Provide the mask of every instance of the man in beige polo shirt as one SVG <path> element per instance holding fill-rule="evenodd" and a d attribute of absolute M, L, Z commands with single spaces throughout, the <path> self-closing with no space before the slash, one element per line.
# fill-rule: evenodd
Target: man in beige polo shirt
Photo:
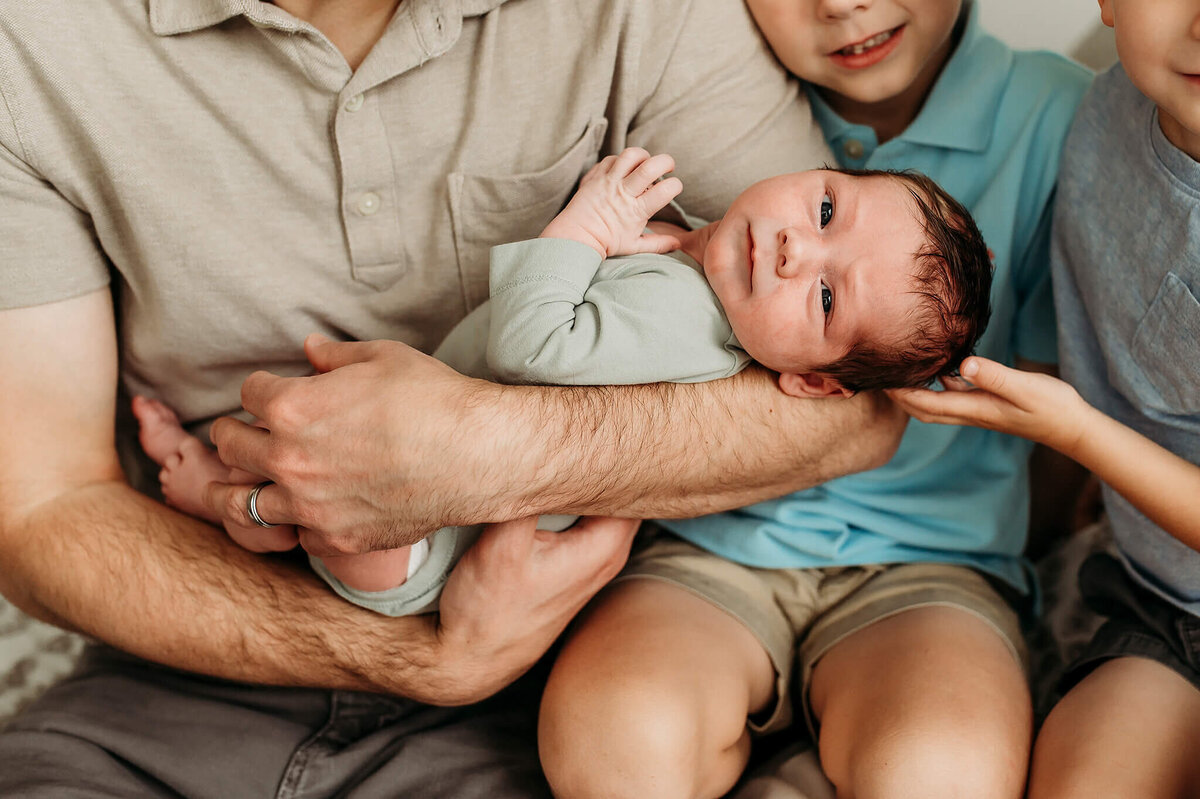
<path fill-rule="evenodd" d="M 384 619 L 339 600 L 295 561 L 251 556 L 216 530 L 146 497 L 134 462 L 119 463 L 113 425 L 131 392 L 162 398 L 197 432 L 242 405 L 241 381 L 256 368 L 295 377 L 312 371 L 300 343 L 314 329 L 336 339 L 404 341 L 340 349 L 311 342 L 309 357 L 335 373 L 255 407 L 276 385 L 264 375 L 246 385 L 248 410 L 271 420 L 265 451 L 281 457 L 259 508 L 270 521 L 302 519 L 320 530 L 304 542 L 315 551 L 357 550 L 399 544 L 441 524 L 515 517 L 544 510 L 641 515 L 686 514 L 734 506 L 882 462 L 898 439 L 900 419 L 867 397 L 829 407 L 784 398 L 760 370 L 715 385 L 606 389 L 503 389 L 465 380 L 421 355 L 487 294 L 487 248 L 536 233 L 562 205 L 580 175 L 599 158 L 633 143 L 676 155 L 688 210 L 710 217 L 755 178 L 820 164 L 824 151 L 805 105 L 768 53 L 737 0 L 112 0 L 7 0 L 0 9 L 0 582 L 0 591 L 30 614 L 98 639 L 81 668 L 0 734 L 0 795 L 529 797 L 545 795 L 532 742 L 540 669 L 479 705 L 447 709 L 493 695 L 532 666 L 580 607 L 622 564 L 634 524 L 594 517 L 566 536 L 538 536 L 528 523 L 495 524 L 455 571 L 438 616 Z M 228 421 L 230 456 L 260 457 Z M 232 512 L 245 512 L 245 490 L 227 494 Z"/>

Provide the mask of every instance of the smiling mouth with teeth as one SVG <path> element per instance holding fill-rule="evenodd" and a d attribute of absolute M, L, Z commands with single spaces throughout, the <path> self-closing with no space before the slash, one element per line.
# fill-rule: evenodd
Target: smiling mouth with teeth
<path fill-rule="evenodd" d="M 899 30 L 902 26 L 882 32 L 861 42 L 847 46 L 836 51 L 837 54 L 846 56 L 859 55 L 865 52 L 881 45 L 891 39 Z"/>

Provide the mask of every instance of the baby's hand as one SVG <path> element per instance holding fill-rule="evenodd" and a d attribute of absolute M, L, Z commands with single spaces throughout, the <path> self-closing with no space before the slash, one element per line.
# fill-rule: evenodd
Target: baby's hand
<path fill-rule="evenodd" d="M 617 156 L 608 156 L 595 165 L 583 178 L 579 189 L 566 207 L 542 232 L 541 237 L 570 239 L 590 246 L 604 257 L 646 252 L 668 252 L 679 248 L 679 239 L 671 235 L 644 232 L 650 218 L 682 191 L 682 182 L 677 178 L 660 179 L 674 168 L 674 159 L 668 154 L 651 155 L 642 148 L 628 148 Z"/>
<path fill-rule="evenodd" d="M 1012 369 L 982 357 L 974 356 L 963 361 L 961 373 L 971 384 L 953 378 L 942 381 L 949 390 L 940 392 L 923 389 L 894 389 L 886 391 L 893 401 L 915 418 L 923 422 L 977 426 L 1018 436 L 1043 443 L 1069 455 L 1082 435 L 1086 404 L 1072 386 L 1049 375 Z"/>

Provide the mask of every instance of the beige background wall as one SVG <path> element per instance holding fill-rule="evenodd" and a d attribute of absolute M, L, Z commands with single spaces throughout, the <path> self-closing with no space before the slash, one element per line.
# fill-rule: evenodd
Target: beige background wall
<path fill-rule="evenodd" d="M 1048 49 L 1069 55 L 1095 69 L 1101 69 L 1112 63 L 1116 57 L 1111 31 L 1100 23 L 1097 0 L 976 0 L 980 5 L 983 24 L 990 31 L 1014 47 L 1022 49 Z"/>

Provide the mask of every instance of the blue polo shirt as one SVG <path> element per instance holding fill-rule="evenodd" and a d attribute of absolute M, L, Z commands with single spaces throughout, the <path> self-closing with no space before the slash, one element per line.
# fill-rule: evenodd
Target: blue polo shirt
<path fill-rule="evenodd" d="M 968 2 L 961 40 L 915 120 L 899 137 L 880 145 L 872 128 L 845 122 L 810 89 L 814 112 L 842 167 L 919 170 L 937 181 L 971 211 L 995 257 L 991 321 L 976 351 L 1008 365 L 1018 357 L 1043 362 L 1056 361 L 1056 339 L 1049 271 L 1050 210 L 1061 149 L 1075 109 L 1090 80 L 1090 71 L 1049 52 L 1014 52 L 978 27 L 978 9 Z M 682 537 L 725 558 L 760 568 L 797 568 L 912 561 L 960 563 L 987 571 L 1024 592 L 1030 589 L 1027 564 L 1021 556 L 1028 522 L 1027 460 L 1032 445 L 1020 439 L 974 428 L 925 424 L 911 420 L 895 457 L 884 467 L 736 511 L 687 520 L 669 520 L 662 523 Z"/>

